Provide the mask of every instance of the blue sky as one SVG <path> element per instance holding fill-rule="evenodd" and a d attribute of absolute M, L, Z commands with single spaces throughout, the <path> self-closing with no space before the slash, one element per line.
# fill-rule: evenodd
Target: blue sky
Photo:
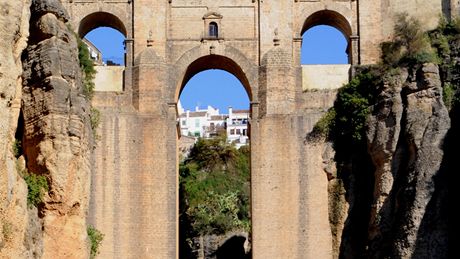
<path fill-rule="evenodd" d="M 221 113 L 226 113 L 228 107 L 231 106 L 235 109 L 249 109 L 249 100 L 245 90 L 237 78 L 227 72 L 220 70 L 207 70 L 197 74 L 191 78 L 185 87 L 180 97 L 182 105 L 186 109 L 194 110 L 197 105 L 203 108 L 210 105 L 216 108 L 220 109 Z M 343 35 L 337 30 L 329 26 L 320 25 L 312 28 L 303 34 L 303 39 L 301 61 L 302 64 L 344 64 L 348 63 L 345 51 L 347 44 Z M 122 34 L 115 30 L 110 28 L 103 27 L 94 30 L 87 34 L 86 38 L 92 42 L 103 53 L 104 61 L 109 59 L 117 63 L 122 64 L 124 51 L 123 42 L 124 38 Z"/>

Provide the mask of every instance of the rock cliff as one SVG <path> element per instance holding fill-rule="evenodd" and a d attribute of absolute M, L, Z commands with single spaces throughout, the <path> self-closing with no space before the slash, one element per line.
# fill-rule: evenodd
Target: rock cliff
<path fill-rule="evenodd" d="M 372 80 L 364 81 L 364 89 L 370 89 L 368 99 L 370 107 L 369 115 L 363 119 L 363 138 L 353 139 L 352 134 L 340 126 L 352 125 L 358 130 L 356 116 L 350 119 L 347 114 L 342 118 L 338 112 L 331 138 L 334 150 L 323 144 L 323 165 L 329 181 L 329 216 L 333 238 L 333 258 L 448 258 L 447 205 L 447 173 L 453 173 L 452 158 L 452 144 L 446 141 L 456 140 L 452 132 L 450 115 L 443 101 L 443 82 L 437 65 L 428 63 L 409 68 L 405 67 L 399 68 L 393 73 L 384 72 Z M 339 96 L 339 100 L 335 105 L 335 111 L 342 109 Z M 452 109 L 451 116 L 457 114 Z M 353 114 L 353 110 L 344 112 Z M 353 91 L 364 91 L 357 88 Z"/>
<path fill-rule="evenodd" d="M 405 69 L 397 76 L 384 81 L 376 103 L 368 120 L 368 127 L 367 138 L 369 153 L 375 167 L 374 175 L 375 179 L 369 234 L 369 256 L 376 258 L 408 258 L 414 256 L 428 258 L 447 258 L 447 219 L 442 214 L 447 213 L 443 209 L 445 201 L 437 201 L 437 195 L 444 184 L 440 183 L 443 172 L 441 166 L 444 154 L 444 141 L 450 126 L 450 118 L 442 99 L 442 86 L 437 65 L 426 64 L 414 72 Z M 429 220 L 433 231 L 422 231 Z M 428 219 L 437 213 L 436 219 Z"/>
<path fill-rule="evenodd" d="M 30 0 L 22 0 L 14 1 L 0 0 L 0 35 L 2 35 L 0 45 L 0 171 L 0 258 L 32 258 L 41 255 L 40 231 L 36 232 L 38 223 L 37 211 L 27 207 L 27 187 L 19 172 L 18 167 L 21 163 L 16 160 L 13 148 L 15 141 L 15 134 L 21 105 L 22 71 L 21 53 L 27 45 L 27 39 L 29 34 Z"/>
<path fill-rule="evenodd" d="M 90 106 L 88 101 L 82 93 L 82 77 L 79 65 L 76 37 L 65 24 L 69 17 L 61 4 L 59 0 L 33 0 L 31 8 L 30 31 L 29 44 L 23 55 L 23 87 L 22 108 L 24 129 L 23 134 L 23 147 L 29 172 L 46 176 L 49 186 L 49 190 L 44 199 L 44 203 L 39 207 L 39 213 L 43 221 L 43 258 L 88 258 L 88 247 L 86 231 L 86 220 L 89 198 L 89 187 L 92 132 L 89 122 Z"/>
<path fill-rule="evenodd" d="M 87 239 L 86 220 L 89 196 L 92 143 L 92 132 L 89 121 L 90 105 L 82 93 L 82 84 L 76 37 L 66 24 L 68 16 L 59 0 L 33 0 L 31 1 L 0 1 L 0 32 L 2 39 L 0 46 L 0 97 L 0 145 L 2 150 L 0 160 L 0 218 L 1 222 L 0 253 L 5 258 L 89 258 L 89 244 Z M 36 207 L 27 203 L 28 188 L 23 178 L 26 174 L 43 175 L 49 187 L 42 200 Z"/>

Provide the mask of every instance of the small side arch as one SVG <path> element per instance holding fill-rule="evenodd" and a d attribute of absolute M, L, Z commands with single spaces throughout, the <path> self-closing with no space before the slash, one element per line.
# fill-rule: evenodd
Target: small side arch
<path fill-rule="evenodd" d="M 305 21 L 302 27 L 301 32 L 301 36 L 309 29 L 315 26 L 320 25 L 328 25 L 333 27 L 339 30 L 343 34 L 345 38 L 349 41 L 352 34 L 352 28 L 350 24 L 346 18 L 341 14 L 335 11 L 329 10 L 320 10 L 310 15 Z"/>
<path fill-rule="evenodd" d="M 89 32 L 99 27 L 109 27 L 119 31 L 121 33 L 126 37 L 128 36 L 127 28 L 121 19 L 115 15 L 107 12 L 94 12 L 84 17 L 80 22 L 78 28 L 78 35 L 82 38 Z"/>
<path fill-rule="evenodd" d="M 296 38 L 301 38 L 306 31 L 315 26 L 324 25 L 332 26 L 342 33 L 347 42 L 348 64 L 359 64 L 359 39 L 356 21 L 353 21 L 354 13 L 355 10 L 338 4 L 334 4 L 336 5 L 330 6 L 326 9 L 319 9 L 313 10 L 306 8 L 299 13 L 296 19 L 296 32 L 297 30 Z M 299 44 L 297 49 L 299 56 L 299 60 L 300 62 L 301 48 L 301 44 Z"/>

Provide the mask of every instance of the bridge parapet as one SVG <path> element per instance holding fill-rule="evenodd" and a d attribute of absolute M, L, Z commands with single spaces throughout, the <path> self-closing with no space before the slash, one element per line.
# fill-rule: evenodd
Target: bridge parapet
<path fill-rule="evenodd" d="M 329 65 L 302 65 L 302 91 L 311 90 L 330 90 L 337 89 L 349 82 L 349 72 L 352 65 L 346 64 L 333 64 Z"/>

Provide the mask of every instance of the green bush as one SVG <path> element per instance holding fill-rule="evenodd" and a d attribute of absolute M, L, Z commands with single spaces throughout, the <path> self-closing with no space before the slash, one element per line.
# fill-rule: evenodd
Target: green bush
<path fill-rule="evenodd" d="M 49 191 L 49 188 L 47 180 L 45 176 L 31 173 L 30 174 L 26 171 L 22 173 L 24 174 L 24 179 L 27 185 L 28 189 L 27 201 L 29 206 L 36 206 L 42 202 L 43 196 L 45 191 Z"/>
<path fill-rule="evenodd" d="M 91 128 L 93 133 L 93 137 L 96 139 L 100 138 L 99 137 L 97 134 L 97 128 L 99 127 L 101 118 L 101 114 L 99 110 L 95 108 L 92 107 L 90 110 L 90 120 Z"/>
<path fill-rule="evenodd" d="M 446 107 L 450 110 L 451 107 L 455 97 L 455 93 L 454 89 L 452 85 L 448 83 L 449 84 L 445 84 L 445 85 L 443 88 L 443 100 Z"/>
<path fill-rule="evenodd" d="M 334 125 L 336 116 L 336 112 L 334 108 L 331 108 L 326 112 L 314 126 L 311 132 L 307 137 L 309 141 L 313 141 L 318 140 L 322 138 L 327 138 L 329 135 L 330 131 Z"/>
<path fill-rule="evenodd" d="M 93 81 L 95 77 L 96 71 L 94 67 L 94 64 L 91 58 L 90 59 L 90 54 L 88 48 L 84 42 L 77 36 L 79 55 L 79 60 L 83 78 L 83 93 L 88 99 L 92 98 L 94 94 L 94 90 L 95 86 Z"/>
<path fill-rule="evenodd" d="M 22 144 L 20 140 L 16 139 L 15 139 L 13 143 L 12 149 L 13 153 L 13 155 L 17 158 L 23 153 L 22 148 Z"/>
<path fill-rule="evenodd" d="M 249 155 L 250 151 L 248 147 L 237 149 L 232 145 L 227 143 L 224 135 L 213 139 L 199 139 L 192 149 L 190 155 L 180 166 L 180 216 L 181 222 L 187 222 L 186 228 L 188 228 L 188 239 L 198 235 L 213 234 L 220 234 L 235 230 L 250 231 L 250 211 L 249 207 L 250 199 L 250 184 Z"/>
<path fill-rule="evenodd" d="M 406 12 L 397 16 L 397 20 L 394 27 L 394 39 L 390 42 L 385 42 L 381 44 L 382 52 L 382 59 L 383 65 L 393 67 L 402 65 L 404 66 L 408 65 L 411 66 L 426 63 L 438 63 L 439 61 L 430 43 L 430 39 L 426 32 L 422 31 L 421 26 L 418 20 L 409 16 Z"/>
<path fill-rule="evenodd" d="M 439 66 L 441 78 L 443 82 L 443 99 L 446 107 L 450 110 L 460 102 L 460 94 L 459 90 L 460 80 L 460 62 L 458 62 L 460 35 L 460 19 L 456 19 L 449 21 L 445 18 L 441 16 L 438 28 L 437 28 L 429 33 L 432 45 L 437 51 L 437 53 L 441 61 Z"/>
<path fill-rule="evenodd" d="M 333 126 L 332 133 L 334 138 L 341 138 L 350 139 L 355 142 L 365 140 L 366 120 L 370 112 L 369 108 L 375 101 L 375 87 L 379 84 L 378 80 L 380 80 L 376 72 L 370 70 L 358 75 L 350 81 L 351 82 L 339 89 L 334 107 L 336 113 L 336 117 Z"/>
<path fill-rule="evenodd" d="M 94 258 L 100 253 L 99 248 L 103 240 L 104 236 L 99 230 L 90 225 L 88 226 L 87 227 L 87 232 L 90 242 L 90 258 Z"/>

